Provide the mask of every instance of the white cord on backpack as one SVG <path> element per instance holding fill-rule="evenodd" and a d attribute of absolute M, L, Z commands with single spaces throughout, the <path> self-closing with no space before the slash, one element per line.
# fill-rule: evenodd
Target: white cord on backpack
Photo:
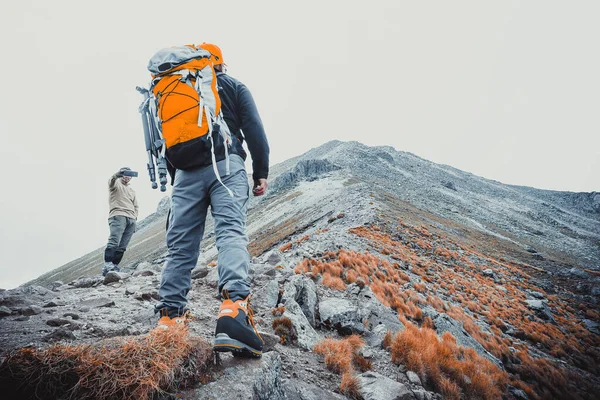
<path fill-rule="evenodd" d="M 213 131 L 212 127 L 213 119 L 208 106 L 205 106 L 206 113 L 208 117 L 209 130 L 208 134 L 211 142 L 211 153 L 213 169 L 215 173 L 216 177 L 219 182 L 227 191 L 231 197 L 234 197 L 232 192 L 222 181 L 220 175 L 218 171 L 216 158 L 214 150 L 214 141 L 212 135 Z M 229 161 L 227 156 L 226 166 L 227 174 L 229 176 Z M 227 147 L 227 144 L 224 145 Z M 227 148 L 226 153 L 227 155 Z"/>

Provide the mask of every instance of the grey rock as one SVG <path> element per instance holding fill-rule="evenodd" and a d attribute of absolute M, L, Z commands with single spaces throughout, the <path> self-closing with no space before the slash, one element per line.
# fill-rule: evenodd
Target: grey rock
<path fill-rule="evenodd" d="M 436 318 L 440 313 L 432 306 L 431 305 L 427 305 L 421 308 L 424 317 L 428 317 L 432 319 L 432 320 Z"/>
<path fill-rule="evenodd" d="M 376 297 L 375 295 L 369 287 L 365 287 L 361 291 L 357 298 L 358 314 L 359 320 L 357 321 L 360 325 L 364 320 L 368 321 L 369 329 L 372 329 L 379 325 L 385 326 L 386 331 L 397 332 L 405 329 L 404 325 L 398 320 L 397 314 L 388 307 L 384 306 Z"/>
<path fill-rule="evenodd" d="M 270 309 L 276 307 L 278 302 L 279 296 L 279 286 L 278 282 L 274 280 L 270 280 L 263 288 L 259 290 L 255 290 L 253 293 L 252 302 L 253 306 L 259 309 Z"/>
<path fill-rule="evenodd" d="M 282 254 L 281 252 L 277 250 L 272 250 L 274 251 L 269 252 L 267 257 L 266 258 L 266 263 L 271 265 L 274 266 L 278 266 L 282 261 Z"/>
<path fill-rule="evenodd" d="M 361 356 L 366 359 L 372 359 L 374 355 L 373 352 L 373 351 L 370 347 L 366 346 L 362 346 L 364 347 L 361 347 L 358 353 Z"/>
<path fill-rule="evenodd" d="M 259 332 L 264 342 L 263 347 L 263 353 L 266 353 L 274 350 L 276 345 L 280 343 L 280 337 L 276 335 L 265 332 Z"/>
<path fill-rule="evenodd" d="M 364 399 L 365 400 L 416 400 L 411 390 L 405 385 L 375 372 L 366 372 L 357 376 L 360 384 L 360 392 Z"/>
<path fill-rule="evenodd" d="M 364 336 L 366 342 L 370 347 L 375 348 L 382 348 L 384 338 L 388 331 L 387 327 L 383 324 L 379 324 L 373 328 L 372 332 L 367 332 Z"/>
<path fill-rule="evenodd" d="M 457 191 L 456 187 L 454 183 L 450 181 L 444 181 L 446 182 L 442 182 L 442 186 L 443 186 L 454 191 Z"/>
<path fill-rule="evenodd" d="M 317 302 L 316 286 L 314 282 L 308 278 L 302 275 L 293 275 L 290 279 L 284 286 L 284 291 L 281 302 L 287 307 L 288 302 L 291 300 L 295 301 L 300 307 L 306 318 L 312 327 L 316 327 L 316 319 L 315 310 Z"/>
<path fill-rule="evenodd" d="M 251 278 L 256 278 L 263 275 L 273 277 L 277 274 L 274 266 L 268 264 L 250 263 L 248 269 L 248 273 Z"/>
<path fill-rule="evenodd" d="M 530 309 L 534 310 L 536 315 L 540 318 L 546 320 L 554 321 L 554 318 L 550 309 L 543 300 L 525 300 L 525 304 L 526 303 Z"/>
<path fill-rule="evenodd" d="M 51 342 L 66 340 L 68 341 L 76 339 L 75 335 L 68 329 L 64 327 L 61 327 L 47 335 L 43 338 L 44 341 Z"/>
<path fill-rule="evenodd" d="M 568 275 L 579 278 L 584 279 L 588 279 L 590 276 L 590 274 L 583 270 L 578 268 L 572 267 L 574 268 L 569 269 L 568 271 Z"/>
<path fill-rule="evenodd" d="M 493 277 L 494 275 L 494 271 L 491 269 L 486 269 L 482 271 L 483 275 L 490 277 Z"/>
<path fill-rule="evenodd" d="M 422 385 L 421 381 L 419 377 L 415 372 L 411 371 L 407 371 L 406 374 L 408 379 L 412 384 L 420 386 Z"/>
<path fill-rule="evenodd" d="M 5 306 L 10 308 L 14 310 L 15 309 L 31 304 L 30 300 L 24 296 L 16 293 L 7 292 L 7 294 L 0 297 L 0 306 Z"/>
<path fill-rule="evenodd" d="M 291 277 L 296 275 L 292 268 L 288 266 L 282 265 L 280 265 L 275 268 L 276 273 L 276 277 L 279 283 L 282 284 L 284 283 L 291 278 Z"/>
<path fill-rule="evenodd" d="M 152 299 L 156 300 L 160 299 L 159 298 L 158 292 L 156 288 L 142 288 L 137 291 L 133 294 L 133 298 L 140 301 L 151 301 Z"/>
<path fill-rule="evenodd" d="M 543 310 L 545 305 L 543 301 L 539 300 L 525 300 L 525 302 L 529 307 L 530 308 L 537 311 L 539 310 Z"/>
<path fill-rule="evenodd" d="M 125 290 L 125 294 L 128 295 L 132 295 L 139 291 L 140 289 L 140 287 L 133 285 L 131 286 L 127 286 Z"/>
<path fill-rule="evenodd" d="M 36 315 L 40 314 L 45 311 L 44 310 L 43 308 L 35 305 L 30 305 L 19 310 L 19 313 L 26 316 Z"/>
<path fill-rule="evenodd" d="M 59 299 L 56 299 L 52 300 L 43 305 L 43 308 L 52 308 L 65 305 L 65 302 Z"/>
<path fill-rule="evenodd" d="M 74 320 L 79 320 L 80 318 L 81 317 L 77 314 L 73 313 L 66 313 L 62 316 L 66 318 L 69 317 Z"/>
<path fill-rule="evenodd" d="M 191 277 L 193 280 L 203 278 L 207 276 L 210 270 L 209 269 L 206 265 L 198 265 L 198 266 L 192 270 Z"/>
<path fill-rule="evenodd" d="M 509 386 L 509 391 L 515 399 L 520 400 L 527 400 L 529 399 L 526 393 L 522 390 L 511 386 L 510 388 Z"/>
<path fill-rule="evenodd" d="M 90 306 L 84 306 L 86 305 L 82 306 L 79 309 L 80 312 L 86 313 L 90 311 Z"/>
<path fill-rule="evenodd" d="M 540 300 L 545 298 L 545 295 L 542 293 L 538 291 L 528 291 L 529 295 L 535 299 L 540 299 Z"/>
<path fill-rule="evenodd" d="M 129 274 L 122 272 L 111 271 L 107 273 L 107 274 L 104 278 L 103 284 L 106 285 L 112 283 L 118 282 L 125 279 L 129 277 Z"/>
<path fill-rule="evenodd" d="M 241 360 L 234 358 L 229 358 L 223 361 L 224 365 L 223 375 L 217 381 L 209 383 L 197 389 L 194 394 L 194 398 L 209 400 L 238 399 L 269 400 L 284 400 L 285 396 L 281 379 L 281 359 L 278 353 L 270 352 L 263 355 L 261 359 Z"/>
<path fill-rule="evenodd" d="M 156 259 L 152 263 L 146 262 L 142 262 L 137 265 L 134 272 L 135 276 L 148 276 L 149 272 L 152 272 L 152 275 L 161 274 L 162 270 L 162 265 L 165 259 Z"/>
<path fill-rule="evenodd" d="M 445 332 L 450 332 L 456 339 L 458 345 L 472 348 L 481 356 L 486 358 L 495 364 L 501 366 L 501 362 L 484 348 L 481 344 L 471 337 L 464 328 L 462 323 L 453 319 L 445 313 L 440 313 L 433 321 L 435 327 L 439 335 Z"/>
<path fill-rule="evenodd" d="M 417 400 L 433 400 L 434 398 L 434 394 L 425 390 L 421 389 L 416 389 L 412 391 L 416 399 Z"/>
<path fill-rule="evenodd" d="M 133 321 L 146 327 L 155 327 L 160 317 L 160 313 L 155 313 L 153 308 L 148 308 L 132 316 Z"/>
<path fill-rule="evenodd" d="M 46 324 L 50 326 L 56 327 L 70 324 L 72 322 L 66 319 L 57 318 L 53 318 L 46 321 Z"/>
<path fill-rule="evenodd" d="M 137 270 L 133 272 L 132 276 L 135 277 L 140 277 L 151 276 L 155 275 L 155 272 L 151 270 L 147 269 L 143 269 L 145 270 Z"/>
<path fill-rule="evenodd" d="M 80 278 L 70 283 L 69 285 L 72 286 L 76 288 L 88 288 L 96 286 L 100 284 L 104 281 L 104 277 L 100 276 L 96 276 L 94 277 L 88 277 Z"/>
<path fill-rule="evenodd" d="M 293 325 L 297 336 L 297 345 L 306 350 L 311 350 L 320 338 L 306 317 L 299 304 L 294 299 L 288 299 L 285 304 L 285 310 L 283 317 L 289 318 Z"/>
<path fill-rule="evenodd" d="M 55 281 L 49 285 L 49 289 L 53 291 L 57 291 L 65 284 L 61 281 Z"/>
<path fill-rule="evenodd" d="M 349 285 L 348 285 L 346 289 L 346 292 L 352 295 L 357 295 L 360 293 L 361 289 L 357 284 L 353 283 Z"/>
<path fill-rule="evenodd" d="M 336 298 L 329 298 L 319 302 L 319 310 L 322 324 L 328 328 L 334 328 L 340 330 L 347 330 L 356 323 L 361 322 L 358 313 L 358 306 L 349 300 Z"/>
<path fill-rule="evenodd" d="M 0 306 L 0 317 L 4 317 L 8 316 L 12 314 L 12 310 L 5 306 Z"/>
<path fill-rule="evenodd" d="M 317 386 L 303 381 L 299 379 L 287 379 L 283 381 L 283 389 L 287 400 L 343 400 L 347 398 L 338 394 L 321 388 Z"/>
<path fill-rule="evenodd" d="M 81 307 L 85 307 L 94 308 L 111 307 L 115 305 L 114 301 L 108 298 L 105 298 L 102 297 L 98 298 L 93 298 L 81 301 L 80 304 Z"/>
<path fill-rule="evenodd" d="M 600 324 L 592 320 L 586 319 L 584 319 L 583 322 L 588 330 L 593 333 L 600 335 Z"/>
<path fill-rule="evenodd" d="M 218 271 L 218 267 L 215 266 L 210 268 L 208 273 L 204 278 L 206 283 L 210 286 L 214 288 L 218 287 L 219 276 Z"/>
<path fill-rule="evenodd" d="M 146 270 L 149 268 L 151 268 L 151 263 L 144 261 L 139 263 L 138 263 L 135 269 L 137 271 L 141 271 Z"/>
<path fill-rule="evenodd" d="M 496 288 L 497 289 L 501 291 L 506 294 L 509 291 L 503 286 L 497 285 Z"/>
<path fill-rule="evenodd" d="M 600 297 L 600 285 L 596 285 L 598 286 L 593 286 L 590 292 L 591 295 L 595 297 Z"/>
<path fill-rule="evenodd" d="M 22 293 L 28 296 L 34 295 L 37 296 L 41 296 L 43 297 L 49 295 L 54 296 L 55 294 L 49 289 L 45 287 L 38 285 L 31 285 L 33 286 L 29 286 L 17 288 L 17 290 L 20 289 Z"/>

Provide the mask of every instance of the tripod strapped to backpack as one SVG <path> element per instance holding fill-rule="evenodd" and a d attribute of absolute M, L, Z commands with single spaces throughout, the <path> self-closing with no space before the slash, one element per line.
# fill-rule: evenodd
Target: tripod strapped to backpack
<path fill-rule="evenodd" d="M 166 191 L 167 177 L 167 168 L 165 154 L 166 149 L 165 140 L 162 136 L 160 127 L 156 126 L 154 122 L 159 120 L 152 116 L 156 114 L 155 103 L 151 98 L 151 92 L 147 89 L 139 87 L 135 89 L 145 97 L 139 108 L 142 118 L 143 128 L 148 159 L 147 167 L 153 190 L 159 186 L 156 182 L 156 171 L 155 167 L 157 167 L 159 176 L 160 188 L 162 192 Z"/>

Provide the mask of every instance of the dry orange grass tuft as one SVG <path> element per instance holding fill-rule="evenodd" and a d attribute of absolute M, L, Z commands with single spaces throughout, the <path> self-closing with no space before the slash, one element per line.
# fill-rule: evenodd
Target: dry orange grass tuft
<path fill-rule="evenodd" d="M 358 354 L 358 350 L 365 344 L 360 336 L 356 335 L 352 335 L 342 339 L 326 338 L 315 345 L 313 351 L 318 354 L 323 355 L 327 367 L 332 371 L 342 375 L 342 379 L 340 387 L 340 392 L 351 398 L 356 399 L 360 399 L 359 386 L 356 377 L 356 367 L 363 372 L 372 368 L 371 362 L 367 360 Z"/>
<path fill-rule="evenodd" d="M 324 273 L 323 275 L 323 279 L 322 283 L 326 286 L 336 290 L 343 290 L 346 288 L 346 284 L 344 282 L 340 277 L 331 275 L 330 273 Z"/>
<path fill-rule="evenodd" d="M 355 372 L 351 371 L 343 372 L 340 387 L 340 392 L 346 396 L 352 399 L 362 399 L 362 395 L 360 393 L 360 385 L 356 376 Z"/>
<path fill-rule="evenodd" d="M 279 249 L 281 252 L 285 252 L 291 249 L 293 244 L 294 243 L 290 242 L 280 247 Z"/>
<path fill-rule="evenodd" d="M 281 317 L 273 320 L 272 325 L 275 334 L 280 337 L 280 344 L 293 343 L 297 338 L 296 332 L 293 325 L 293 324 L 289 318 L 285 317 Z"/>
<path fill-rule="evenodd" d="M 56 345 L 44 350 L 26 348 L 9 355 L 3 364 L 0 373 L 0 379 L 6 383 L 9 391 L 2 394 L 6 398 L 42 398 L 46 399 L 65 398 L 90 399 L 149 399 L 158 394 L 166 394 L 200 382 L 207 383 L 212 377 L 209 369 L 212 358 L 212 350 L 210 345 L 202 339 L 188 335 L 185 329 L 155 330 L 146 335 L 126 338 L 120 337 L 100 341 L 91 345 L 80 345 L 74 346 Z"/>
<path fill-rule="evenodd" d="M 280 316 L 285 312 L 285 306 L 279 306 L 281 307 L 277 307 L 272 310 L 272 315 L 279 317 Z"/>
<path fill-rule="evenodd" d="M 419 283 L 415 283 L 413 286 L 418 292 L 423 293 L 426 291 L 426 287 L 425 284 Z"/>
<path fill-rule="evenodd" d="M 397 334 L 392 341 L 391 348 L 392 360 L 396 363 L 401 363 L 418 374 L 424 383 L 432 386 L 447 398 L 459 398 L 463 397 L 469 399 L 500 399 L 508 381 L 508 375 L 491 362 L 481 357 L 472 349 L 458 346 L 453 336 L 446 332 L 440 340 L 434 330 L 424 327 L 420 328 L 407 321 L 405 330 Z"/>

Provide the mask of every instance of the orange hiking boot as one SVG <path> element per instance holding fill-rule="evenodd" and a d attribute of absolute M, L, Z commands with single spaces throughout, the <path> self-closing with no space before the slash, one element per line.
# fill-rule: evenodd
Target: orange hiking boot
<path fill-rule="evenodd" d="M 258 357 L 262 357 L 263 341 L 254 324 L 253 317 L 253 312 L 249 306 L 250 294 L 246 299 L 234 301 L 230 300 L 228 294 L 224 289 L 223 296 L 225 299 L 221 304 L 218 317 L 213 347 L 214 351 L 225 352 L 231 352 L 235 355 Z"/>
<path fill-rule="evenodd" d="M 188 324 L 193 318 L 187 309 L 182 316 L 178 316 L 170 318 L 166 309 L 161 310 L 161 317 L 158 322 L 157 327 L 158 328 L 166 329 L 182 327 L 187 329 Z"/>

